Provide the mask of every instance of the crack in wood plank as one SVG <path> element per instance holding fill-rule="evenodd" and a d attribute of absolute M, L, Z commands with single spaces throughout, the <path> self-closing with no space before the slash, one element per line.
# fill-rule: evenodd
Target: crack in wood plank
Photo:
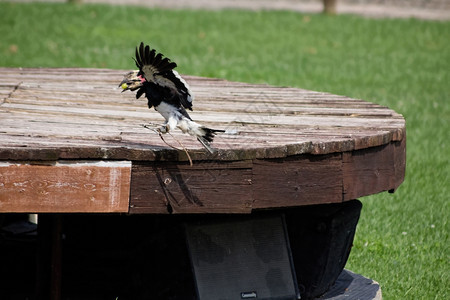
<path fill-rule="evenodd" d="M 19 82 L 18 84 L 14 85 L 12 90 L 9 94 L 8 93 L 6 97 L 1 98 L 0 105 L 1 105 L 6 102 L 9 102 L 8 99 L 11 98 L 15 91 L 19 89 L 19 88 L 23 83 L 23 81 Z"/>

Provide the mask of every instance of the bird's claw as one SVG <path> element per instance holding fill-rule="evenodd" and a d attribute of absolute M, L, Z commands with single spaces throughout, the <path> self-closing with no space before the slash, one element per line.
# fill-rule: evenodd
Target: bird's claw
<path fill-rule="evenodd" d="M 147 123 L 149 124 L 141 124 L 141 126 L 145 128 L 153 131 L 159 134 L 164 134 L 168 132 L 167 126 L 165 125 L 160 126 L 157 124 L 151 123 Z"/>
<path fill-rule="evenodd" d="M 157 129 L 158 132 L 164 134 L 168 133 L 170 130 L 169 126 L 166 124 L 167 125 L 163 125 L 158 128 Z"/>

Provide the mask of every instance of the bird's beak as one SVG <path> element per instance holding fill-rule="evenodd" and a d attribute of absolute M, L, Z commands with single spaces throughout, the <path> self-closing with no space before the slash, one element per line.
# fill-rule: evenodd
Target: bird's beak
<path fill-rule="evenodd" d="M 125 74 L 123 79 L 119 85 L 120 88 L 122 88 L 122 92 L 129 90 L 133 91 L 139 89 L 143 84 L 142 85 L 142 81 L 138 76 L 138 72 L 140 72 L 136 70 Z"/>
<path fill-rule="evenodd" d="M 120 87 L 122 88 L 122 92 L 127 91 L 125 90 L 129 89 L 129 87 L 127 83 L 128 82 L 123 81 L 119 84 L 119 88 Z"/>
<path fill-rule="evenodd" d="M 125 90 L 130 90 L 130 86 L 129 84 L 130 82 L 124 79 L 119 85 L 120 88 L 122 88 L 122 92 L 127 91 Z"/>

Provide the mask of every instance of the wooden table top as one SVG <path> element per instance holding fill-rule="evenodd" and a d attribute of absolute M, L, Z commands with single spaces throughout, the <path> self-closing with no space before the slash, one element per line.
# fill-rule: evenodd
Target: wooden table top
<path fill-rule="evenodd" d="M 175 130 L 164 138 L 166 142 L 179 150 L 171 148 L 154 132 L 141 125 L 150 123 L 162 124 L 164 118 L 156 112 L 147 108 L 145 99 L 136 100 L 133 92 L 122 92 L 117 86 L 126 71 L 99 69 L 28 69 L 0 68 L 0 211 L 55 212 L 202 213 L 247 213 L 254 209 L 297 206 L 311 204 L 340 202 L 383 191 L 396 189 L 404 179 L 406 139 L 405 122 L 402 116 L 389 108 L 361 100 L 346 97 L 294 88 L 240 83 L 218 79 L 184 76 L 195 96 L 192 119 L 214 129 L 226 129 L 227 133 L 217 135 L 212 145 L 218 151 L 211 155 L 192 137 Z M 84 170 L 109 170 L 97 179 L 79 172 L 80 168 Z M 75 174 L 80 177 L 78 183 L 63 183 L 61 178 L 74 178 Z M 80 182 L 97 186 L 95 191 L 80 188 Z M 12 194 L 25 200 L 17 205 L 12 204 Z M 188 156 L 178 142 L 186 148 L 193 161 L 193 166 L 189 165 Z M 75 186 L 73 195 L 67 196 L 67 188 Z M 42 197 L 42 201 L 29 202 L 32 197 Z M 60 197 L 73 199 L 63 201 Z"/>

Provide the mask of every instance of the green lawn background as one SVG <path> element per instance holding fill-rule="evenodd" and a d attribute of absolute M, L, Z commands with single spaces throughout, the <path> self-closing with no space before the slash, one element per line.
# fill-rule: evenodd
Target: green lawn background
<path fill-rule="evenodd" d="M 387 106 L 404 115 L 407 125 L 407 172 L 405 181 L 394 194 L 383 193 L 361 199 L 364 205 L 353 248 L 347 268 L 381 282 L 384 299 L 450 299 L 450 257 L 448 235 L 449 198 L 450 80 L 450 22 L 426 21 L 411 19 L 372 19 L 345 15 L 333 17 L 284 11 L 270 11 L 253 12 L 233 10 L 217 11 L 166 10 L 119 6 L 30 3 L 26 4 L 0 2 L 0 67 L 93 67 L 131 69 L 135 67 L 132 59 L 134 48 L 140 41 L 144 41 L 177 62 L 179 73 L 222 78 L 238 81 L 296 87 L 327 92 L 359 98 Z"/>

